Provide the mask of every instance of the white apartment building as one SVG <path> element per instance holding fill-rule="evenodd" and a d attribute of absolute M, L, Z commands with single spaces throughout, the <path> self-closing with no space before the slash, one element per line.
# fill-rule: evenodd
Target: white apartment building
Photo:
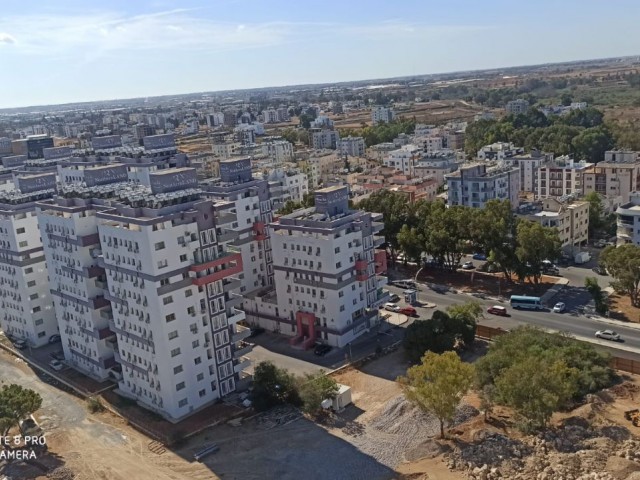
<path fill-rule="evenodd" d="M 301 202 L 305 195 L 309 193 L 308 180 L 307 175 L 297 171 L 277 168 L 269 171 L 267 175 L 263 178 L 267 180 L 269 185 L 269 195 L 272 211 L 278 211 L 288 201 Z"/>
<path fill-rule="evenodd" d="M 278 113 L 275 109 L 271 108 L 267 109 L 262 112 L 264 123 L 278 123 L 279 121 Z"/>
<path fill-rule="evenodd" d="M 415 145 L 412 144 L 403 146 L 399 149 L 390 152 L 383 160 L 383 164 L 388 167 L 394 168 L 406 175 L 415 175 L 414 167 L 420 159 L 422 155 L 421 149 Z"/>
<path fill-rule="evenodd" d="M 380 123 L 389 123 L 395 119 L 395 113 L 393 109 L 389 107 L 379 106 L 374 106 L 371 111 L 371 116 L 373 125 Z"/>
<path fill-rule="evenodd" d="M 508 159 L 518 155 L 524 154 L 524 149 L 515 147 L 512 143 L 504 142 L 497 142 L 493 144 L 484 146 L 477 152 L 477 158 L 481 160 L 494 160 L 498 161 Z"/>
<path fill-rule="evenodd" d="M 635 163 L 640 161 L 640 152 L 632 151 L 613 150 L 613 151 L 605 151 L 604 161 L 608 163 Z"/>
<path fill-rule="evenodd" d="M 606 162 L 600 162 L 585 169 L 583 176 L 582 191 L 584 195 L 594 191 L 605 197 L 616 199 L 617 204 L 628 203 L 632 192 L 638 191 L 640 184 L 640 162 L 626 163 L 612 163 Z"/>
<path fill-rule="evenodd" d="M 11 139 L 6 137 L 0 137 L 0 156 L 7 155 L 11 155 L 12 152 Z"/>
<path fill-rule="evenodd" d="M 257 179 L 252 178 L 251 160 L 247 158 L 220 161 L 220 178 L 203 182 L 202 187 L 206 196 L 211 199 L 233 203 L 236 216 L 234 220 L 222 226 L 236 236 L 232 244 L 241 254 L 244 268 L 242 273 L 238 276 L 241 282 L 239 292 L 243 295 L 273 285 L 272 247 L 268 225 L 273 218 L 269 193 L 269 185 L 267 180 Z"/>
<path fill-rule="evenodd" d="M 361 137 L 356 137 L 348 136 L 348 137 L 340 139 L 339 144 L 339 150 L 342 155 L 346 155 L 356 157 L 365 157 L 365 140 Z"/>
<path fill-rule="evenodd" d="M 422 147 L 423 151 L 430 154 L 443 150 L 444 146 L 444 140 L 442 136 L 437 136 L 433 135 L 431 136 L 421 137 L 415 136 L 413 143 Z"/>
<path fill-rule="evenodd" d="M 586 244 L 588 240 L 589 212 L 589 203 L 585 201 L 569 201 L 563 202 L 554 198 L 548 198 L 543 201 L 543 210 L 527 218 L 541 224 L 542 226 L 556 228 L 562 243 L 562 248 L 573 253 L 575 248 Z"/>
<path fill-rule="evenodd" d="M 211 128 L 219 126 L 224 124 L 224 114 L 221 112 L 213 112 L 215 113 L 206 114 L 205 118 L 206 118 L 207 125 Z"/>
<path fill-rule="evenodd" d="M 488 169 L 486 164 L 476 164 L 461 167 L 457 172 L 445 175 L 448 187 L 448 197 L 447 202 L 448 206 L 462 205 L 477 208 L 484 208 L 485 203 L 490 200 L 509 200 L 513 209 L 518 207 L 518 195 L 520 188 L 519 169 L 510 167 L 495 167 Z"/>
<path fill-rule="evenodd" d="M 537 193 L 537 184 L 538 172 L 541 166 L 545 165 L 553 160 L 553 155 L 542 153 L 534 150 L 531 154 L 523 155 L 519 154 L 505 159 L 504 163 L 520 169 L 520 188 L 521 192 Z"/>
<path fill-rule="evenodd" d="M 330 149 L 334 150 L 338 148 L 340 137 L 338 131 L 326 129 L 320 130 L 310 130 L 311 138 L 311 145 L 313 149 Z"/>
<path fill-rule="evenodd" d="M 244 356 L 251 348 L 242 342 L 250 333 L 249 329 L 236 325 L 246 317 L 236 307 L 243 299 L 232 291 L 240 286 L 240 281 L 232 276 L 242 272 L 242 256 L 225 244 L 237 236 L 221 226 L 234 221 L 233 204 L 202 199 L 194 168 L 175 168 L 149 173 L 149 186 L 128 182 L 125 165 L 113 164 L 109 173 L 103 168 L 84 169 L 84 182 L 62 185 L 62 196 L 38 204 L 41 231 L 54 245 L 45 253 L 51 265 L 51 284 L 61 328 L 62 343 L 67 362 L 84 373 L 100 379 L 109 376 L 118 380 L 117 392 L 172 421 L 176 421 L 236 390 L 246 376 L 249 360 Z"/>
<path fill-rule="evenodd" d="M 315 118 L 313 122 L 311 122 L 311 127 L 314 128 L 324 128 L 333 129 L 334 123 L 329 117 L 322 115 L 319 116 Z"/>
<path fill-rule="evenodd" d="M 630 196 L 629 202 L 618 207 L 616 211 L 617 223 L 617 245 L 630 244 L 640 245 L 640 192 L 632 192 Z"/>
<path fill-rule="evenodd" d="M 583 161 L 577 162 L 567 156 L 557 157 L 554 161 L 540 166 L 537 172 L 537 198 L 558 197 L 574 194 L 582 192 L 583 176 L 586 170 L 594 164 Z"/>
<path fill-rule="evenodd" d="M 269 140 L 271 141 L 266 141 L 261 144 L 262 153 L 269 156 L 277 163 L 283 163 L 293 161 L 293 145 L 289 142 L 285 140 Z"/>
<path fill-rule="evenodd" d="M 229 142 L 227 143 L 222 143 L 216 144 L 215 142 L 212 146 L 212 151 L 214 155 L 220 158 L 226 159 L 230 158 L 238 152 L 243 145 L 239 142 Z"/>
<path fill-rule="evenodd" d="M 434 135 L 440 133 L 440 128 L 434 125 L 422 124 L 416 124 L 415 126 L 414 135 L 418 137 L 426 137 Z"/>
<path fill-rule="evenodd" d="M 47 280 L 47 271 L 36 213 L 36 202 L 53 196 L 56 190 L 56 179 L 53 173 L 24 175 L 15 178 L 15 189 L 0 192 L 0 304 L 2 308 L 0 315 L 0 327 L 6 334 L 26 341 L 31 347 L 39 347 L 47 344 L 52 335 L 58 334 L 58 325 Z"/>
<path fill-rule="evenodd" d="M 271 224 L 274 257 L 275 289 L 248 298 L 245 307 L 248 321 L 290 337 L 289 343 L 307 350 L 317 341 L 340 347 L 345 346 L 380 322 L 378 306 L 388 299 L 388 294 L 382 288 L 386 283 L 386 277 L 381 275 L 386 269 L 386 253 L 382 250 L 375 251 L 385 240 L 377 235 L 383 228 L 381 215 L 348 209 L 348 186 L 336 186 L 315 191 L 315 207 L 300 210 L 281 217 Z"/>
<path fill-rule="evenodd" d="M 518 99 L 507 102 L 505 109 L 508 114 L 518 115 L 519 114 L 523 114 L 527 112 L 529 108 L 529 101 L 522 99 Z"/>

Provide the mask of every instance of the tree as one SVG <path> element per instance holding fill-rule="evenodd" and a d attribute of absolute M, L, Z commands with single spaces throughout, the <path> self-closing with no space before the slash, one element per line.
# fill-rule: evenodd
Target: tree
<path fill-rule="evenodd" d="M 324 399 L 334 399 L 340 389 L 337 383 L 332 377 L 327 376 L 323 371 L 315 373 L 305 373 L 298 381 L 298 388 L 301 399 L 303 403 L 303 411 L 310 414 L 315 414 L 322 408 L 321 404 Z"/>
<path fill-rule="evenodd" d="M 450 352 L 439 354 L 428 352 L 422 359 L 422 363 L 408 369 L 406 376 L 398 379 L 408 400 L 415 404 L 424 411 L 431 413 L 437 417 L 440 423 L 440 430 L 441 438 L 444 438 L 444 423 L 452 421 L 459 403 L 472 384 L 474 371 L 473 366 L 462 362 L 456 353 Z"/>
<path fill-rule="evenodd" d="M 473 209 L 461 206 L 455 206 L 448 208 L 441 201 L 431 204 L 429 215 L 425 222 L 423 234 L 425 239 L 425 252 L 435 258 L 438 263 L 451 270 L 455 270 L 460 262 L 465 248 L 471 235 L 471 219 L 474 214 Z"/>
<path fill-rule="evenodd" d="M 255 367 L 252 400 L 254 408 L 258 411 L 265 411 L 277 405 L 287 403 L 297 406 L 302 404 L 296 385 L 295 377 L 285 369 L 279 368 L 269 361 L 262 361 Z"/>
<path fill-rule="evenodd" d="M 614 147 L 614 140 L 610 131 L 604 126 L 594 127 L 581 131 L 572 141 L 572 145 L 574 149 L 575 153 L 578 158 L 587 160 L 591 162 L 598 162 L 604 159 L 604 153 Z"/>
<path fill-rule="evenodd" d="M 606 314 L 608 309 L 605 298 L 604 294 L 601 287 L 599 286 L 597 278 L 593 277 L 587 277 L 585 280 L 585 287 L 592 297 L 594 301 L 595 307 L 596 312 L 602 315 Z"/>
<path fill-rule="evenodd" d="M 469 345 L 474 341 L 477 324 L 477 319 L 475 306 L 466 307 L 463 305 L 453 309 L 450 313 L 437 310 L 433 312 L 431 319 L 423 320 L 417 320 L 407 327 L 403 343 L 407 355 L 412 362 L 418 362 L 427 351 L 441 353 L 452 350 L 459 344 Z"/>
<path fill-rule="evenodd" d="M 16 384 L 4 385 L 0 391 L 0 428 L 3 437 L 7 435 L 11 427 L 15 426 L 18 422 L 34 412 L 40 408 L 42 404 L 42 397 L 36 392 Z"/>
<path fill-rule="evenodd" d="M 585 196 L 585 200 L 589 202 L 589 224 L 588 228 L 589 232 L 589 238 L 593 238 L 596 232 L 600 230 L 604 225 L 603 216 L 604 208 L 601 195 L 594 191 L 592 191 Z"/>
<path fill-rule="evenodd" d="M 525 432 L 545 427 L 554 412 L 566 405 L 577 391 L 577 384 L 578 370 L 569 367 L 562 360 L 552 361 L 544 357 L 529 356 L 520 362 L 514 364 L 508 368 L 496 379 L 495 388 L 495 396 L 499 402 L 512 408 L 524 421 L 521 426 Z"/>
<path fill-rule="evenodd" d="M 626 244 L 618 247 L 610 246 L 605 248 L 600 255 L 600 264 L 606 268 L 609 273 L 615 280 L 611 284 L 615 291 L 629 296 L 633 305 L 637 307 L 640 306 L 640 247 L 633 244 Z"/>
<path fill-rule="evenodd" d="M 421 233 L 419 233 L 418 229 L 414 227 L 410 228 L 406 223 L 401 229 L 397 236 L 398 246 L 404 252 L 405 260 L 412 260 L 419 264 L 424 250 L 424 239 Z"/>
<path fill-rule="evenodd" d="M 446 311 L 453 323 L 454 322 L 460 322 L 455 327 L 458 332 L 459 337 L 467 346 L 472 344 L 475 338 L 478 320 L 483 316 L 483 308 L 477 301 L 470 301 L 462 304 L 453 305 L 448 307 Z"/>
<path fill-rule="evenodd" d="M 573 101 L 571 94 L 567 93 L 563 93 L 561 96 L 561 104 L 564 106 L 570 106 Z"/>
<path fill-rule="evenodd" d="M 528 221 L 520 221 L 517 227 L 517 243 L 516 254 L 519 260 L 524 267 L 519 274 L 521 277 L 528 276 L 532 278 L 535 285 L 539 285 L 542 275 L 543 261 L 549 259 L 557 259 L 560 255 L 561 242 L 559 238 L 558 231 L 554 228 L 544 227 L 537 223 Z"/>

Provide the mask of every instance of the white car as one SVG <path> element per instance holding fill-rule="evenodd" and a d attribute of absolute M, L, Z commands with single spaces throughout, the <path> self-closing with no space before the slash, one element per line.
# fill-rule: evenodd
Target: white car
<path fill-rule="evenodd" d="M 462 269 L 467 270 L 471 270 L 475 268 L 473 262 L 469 261 L 467 262 L 466 262 L 462 265 Z"/>
<path fill-rule="evenodd" d="M 565 311 L 566 307 L 566 306 L 563 302 L 559 302 L 554 305 L 553 309 L 552 309 L 554 313 L 561 313 Z"/>
<path fill-rule="evenodd" d="M 621 339 L 620 335 L 614 331 L 610 330 L 600 330 L 595 333 L 595 336 L 598 338 L 615 341 L 620 341 Z"/>
<path fill-rule="evenodd" d="M 401 308 L 397 305 L 389 302 L 385 304 L 384 309 L 388 311 L 394 312 L 398 312 L 400 309 Z"/>
<path fill-rule="evenodd" d="M 54 359 L 49 362 L 49 365 L 53 370 L 58 371 L 64 369 L 64 364 L 58 360 Z"/>

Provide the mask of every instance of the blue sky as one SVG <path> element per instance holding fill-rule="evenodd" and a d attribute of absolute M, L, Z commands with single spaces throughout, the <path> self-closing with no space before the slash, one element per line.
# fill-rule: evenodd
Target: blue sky
<path fill-rule="evenodd" d="M 37 0 L 0 0 L 0 108 L 229 89 L 354 80 L 640 54 L 640 3 L 636 0 L 538 0 L 534 1 L 498 0 L 367 0 L 286 1 L 282 0 L 184 0 L 180 2 L 118 0 L 103 2 L 68 0 L 45 2 Z"/>

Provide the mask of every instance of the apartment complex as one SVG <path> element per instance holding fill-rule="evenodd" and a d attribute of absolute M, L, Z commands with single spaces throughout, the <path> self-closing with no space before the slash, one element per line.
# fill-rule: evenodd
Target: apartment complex
<path fill-rule="evenodd" d="M 484 208 L 485 203 L 490 200 L 509 200 L 513 209 L 518 207 L 518 194 L 520 190 L 520 178 L 518 169 L 510 167 L 499 167 L 487 168 L 487 164 L 476 164 L 461 167 L 458 171 L 445 175 L 448 187 L 448 198 L 447 202 L 448 206 L 462 205 L 477 208 Z"/>
<path fill-rule="evenodd" d="M 391 167 L 401 172 L 406 175 L 414 175 L 414 170 L 416 163 L 422 158 L 422 152 L 420 148 L 415 145 L 411 144 L 410 145 L 406 145 L 396 150 L 391 151 L 383 160 L 383 164 L 388 167 Z"/>
<path fill-rule="evenodd" d="M 272 235 L 275 278 L 274 288 L 248 297 L 244 305 L 248 321 L 291 337 L 290 344 L 309 349 L 318 339 L 339 348 L 346 345 L 379 322 L 378 306 L 389 298 L 382 288 L 386 283 L 386 278 L 380 275 L 386 272 L 386 254 L 384 250 L 376 250 L 385 240 L 377 235 L 383 228 L 381 215 L 348 209 L 348 186 L 336 186 L 315 191 L 315 206 L 285 215 L 269 225 Z"/>
<path fill-rule="evenodd" d="M 617 244 L 620 245 L 632 243 L 636 245 L 640 245 L 640 192 L 634 192 L 630 194 L 629 202 L 624 204 L 617 208 L 616 212 L 617 222 Z"/>
<path fill-rule="evenodd" d="M 27 341 L 30 346 L 38 347 L 47 344 L 52 335 L 58 334 L 58 325 L 49 288 L 43 245 L 40 237 L 36 212 L 36 202 L 52 197 L 56 191 L 56 180 L 54 172 L 44 174 L 22 175 L 15 177 L 15 189 L 0 192 L 0 298 L 2 310 L 0 314 L 0 326 L 5 333 Z"/>
<path fill-rule="evenodd" d="M 632 192 L 638 191 L 640 184 L 640 162 L 626 163 L 620 163 L 600 162 L 585 169 L 583 174 L 582 191 L 585 195 L 592 192 L 596 192 L 606 197 L 612 197 L 617 198 L 617 203 L 628 203 Z"/>
<path fill-rule="evenodd" d="M 574 248 L 586 244 L 588 239 L 589 213 L 589 203 L 585 201 L 576 201 L 572 199 L 562 199 L 548 198 L 543 200 L 543 207 L 542 211 L 528 217 L 531 220 L 535 221 L 543 226 L 548 227 L 557 228 L 560 239 L 562 243 L 562 248 L 573 253 Z"/>
<path fill-rule="evenodd" d="M 389 107 L 380 106 L 376 106 L 372 108 L 371 113 L 372 121 L 374 125 L 381 123 L 389 123 L 395 119 L 395 113 L 393 109 Z"/>
<path fill-rule="evenodd" d="M 583 176 L 585 171 L 593 165 L 584 161 L 577 162 L 565 156 L 557 158 L 553 161 L 540 166 L 538 169 L 537 188 L 537 198 L 543 199 L 549 197 L 561 197 L 582 192 Z"/>
<path fill-rule="evenodd" d="M 363 157 L 365 154 L 365 140 L 361 137 L 353 137 L 349 136 L 345 138 L 342 138 L 339 142 L 339 150 L 342 155 L 345 155 L 357 157 Z"/>
<path fill-rule="evenodd" d="M 275 168 L 262 177 L 268 181 L 269 195 L 272 210 L 276 211 L 283 207 L 286 202 L 291 201 L 300 203 L 309 192 L 307 175 L 303 173 L 295 171 L 291 171 L 280 168 Z"/>
<path fill-rule="evenodd" d="M 505 109 L 508 114 L 518 115 L 519 114 L 524 114 L 528 111 L 529 107 L 529 101 L 522 99 L 518 99 L 507 102 Z"/>
<path fill-rule="evenodd" d="M 310 129 L 309 131 L 311 138 L 311 145 L 313 149 L 328 149 L 335 150 L 339 147 L 340 138 L 339 134 L 337 130 L 321 129 Z"/>

